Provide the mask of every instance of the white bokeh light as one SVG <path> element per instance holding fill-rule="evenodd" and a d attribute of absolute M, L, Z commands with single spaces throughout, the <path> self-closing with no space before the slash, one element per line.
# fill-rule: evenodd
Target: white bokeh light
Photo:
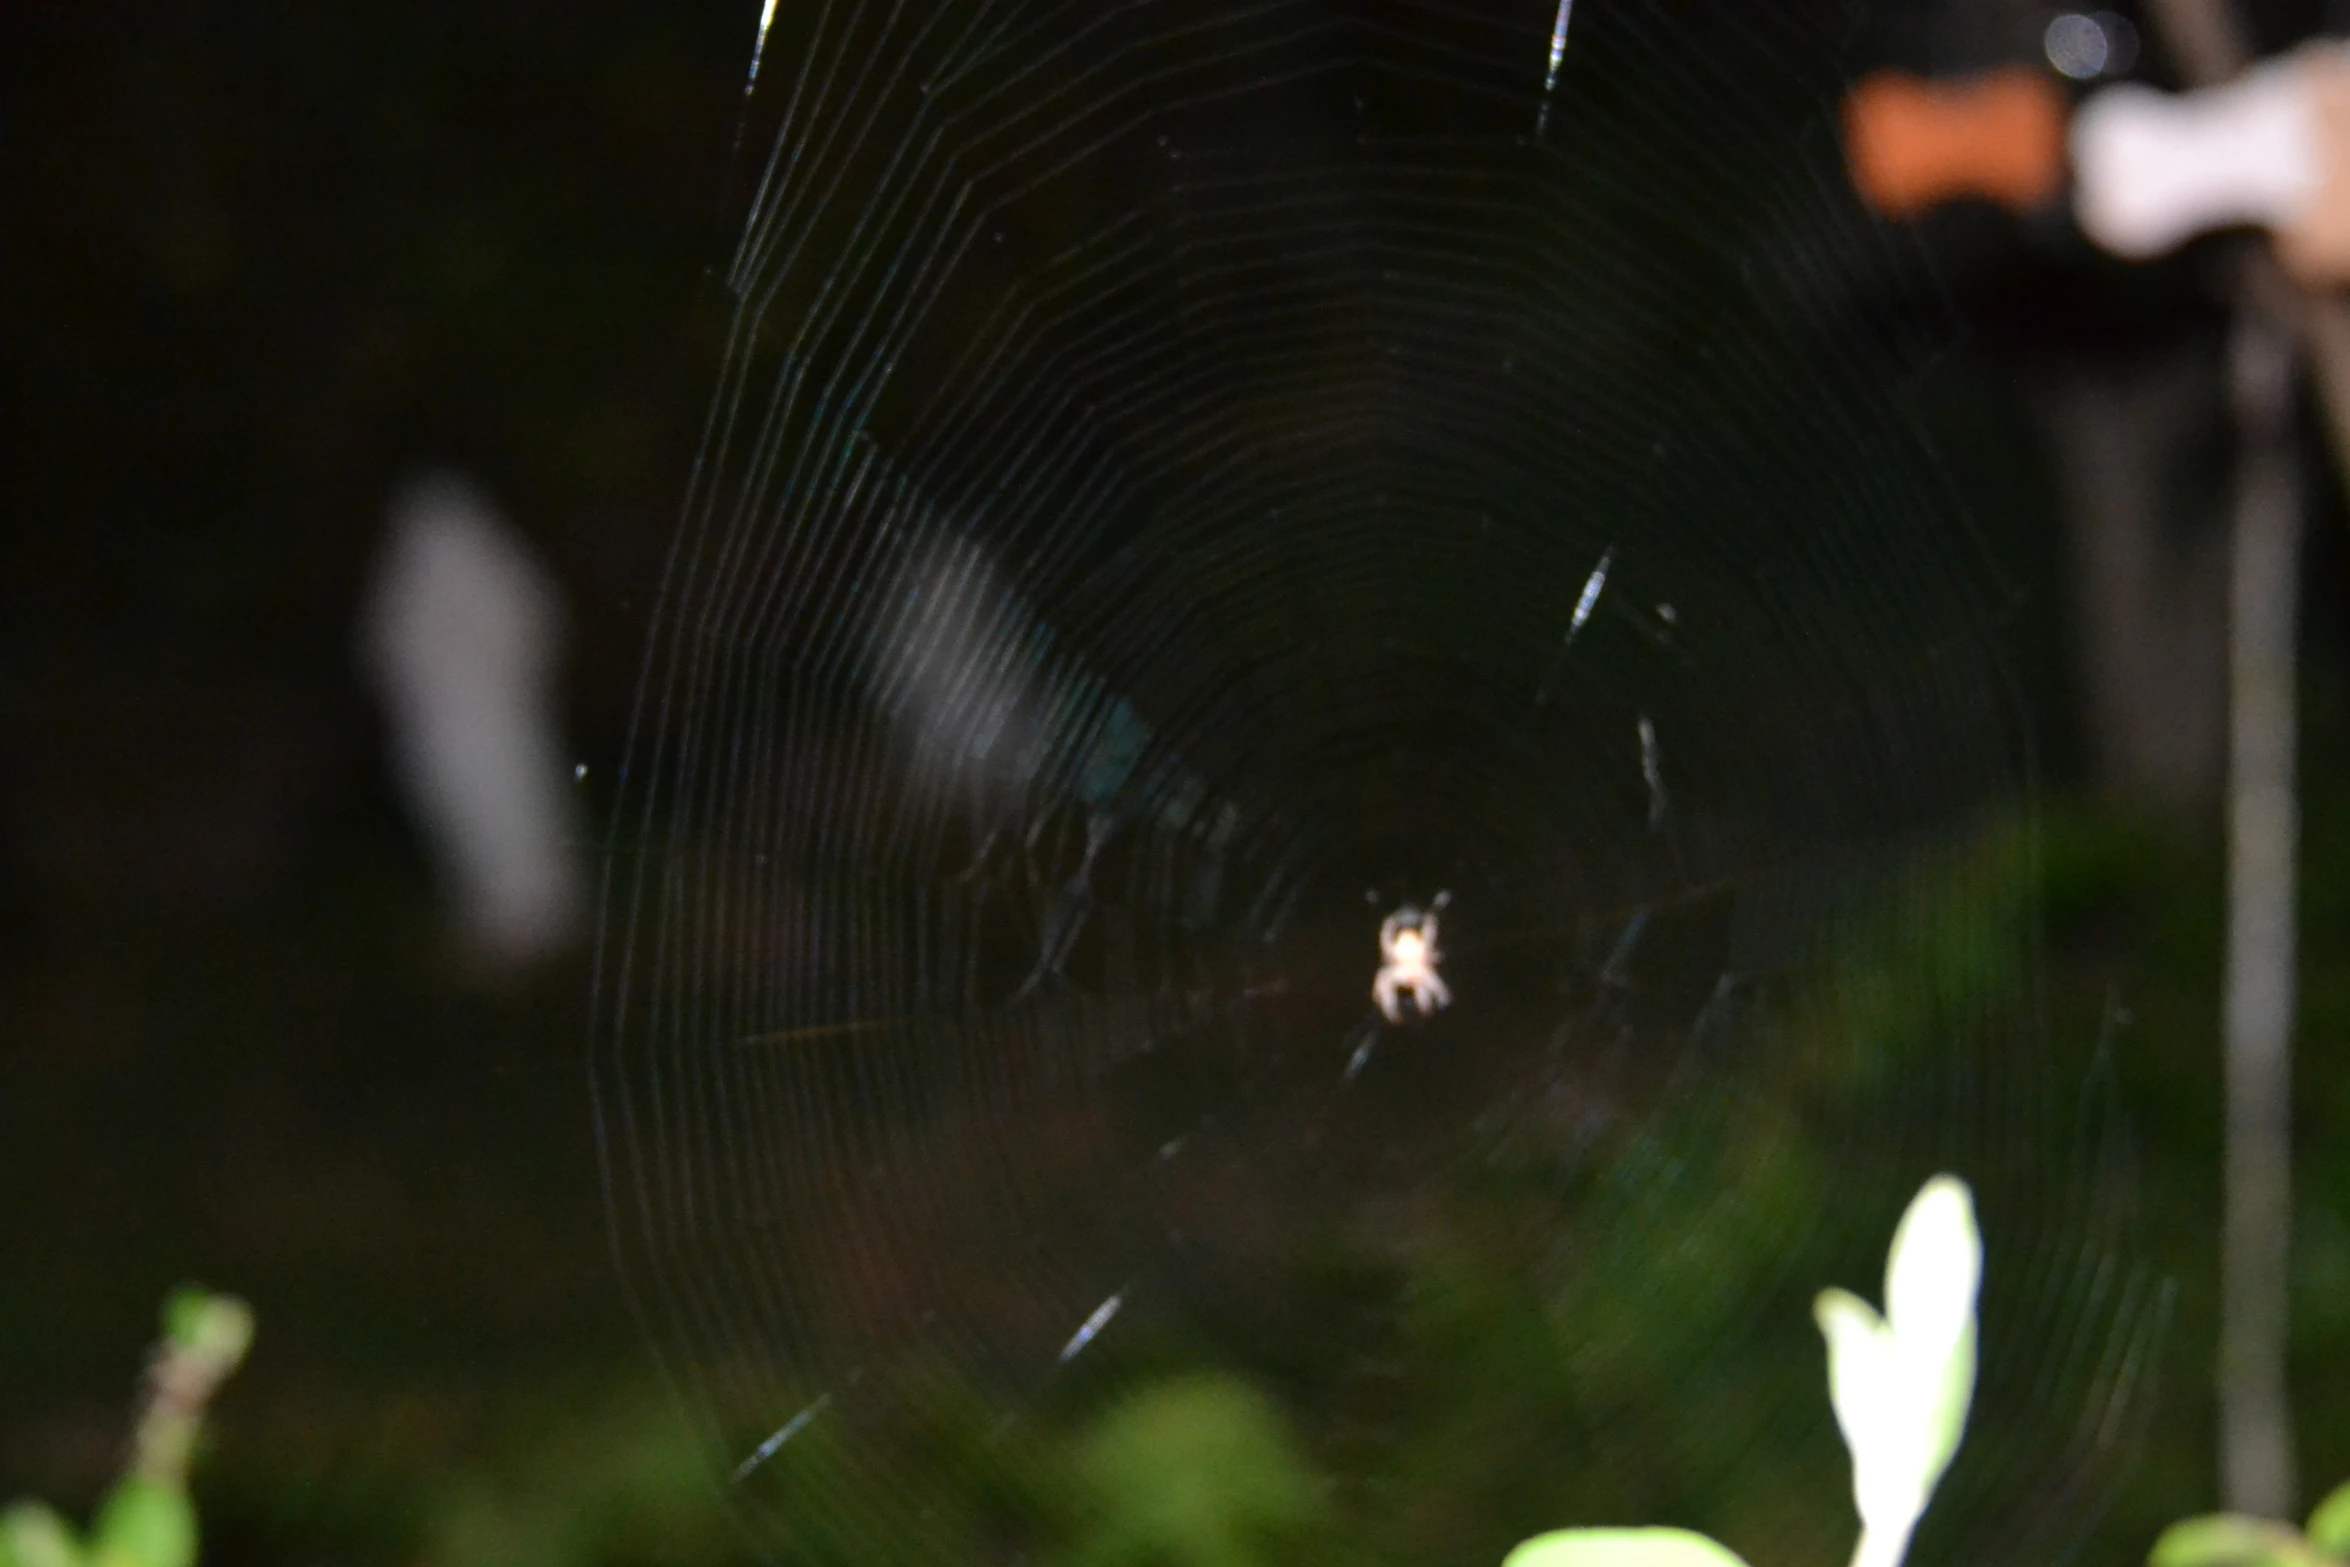
<path fill-rule="evenodd" d="M 2137 46 L 2136 30 L 2126 18 L 2109 11 L 2090 13 L 2067 12 L 2052 18 L 2044 32 L 2043 46 L 2046 59 L 2055 70 L 2076 81 L 2124 73 L 2136 62 Z"/>

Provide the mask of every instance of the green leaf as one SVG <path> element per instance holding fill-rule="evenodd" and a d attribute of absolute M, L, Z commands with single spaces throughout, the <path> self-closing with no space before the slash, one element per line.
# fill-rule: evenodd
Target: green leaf
<path fill-rule="evenodd" d="M 93 1531 L 92 1558 L 97 1567 L 193 1567 L 196 1560 L 197 1526 L 193 1508 L 184 1491 L 174 1485 L 134 1476 L 119 1483 L 101 1506 Z"/>
<path fill-rule="evenodd" d="M 215 1368 L 215 1377 L 222 1376 L 243 1359 L 253 1337 L 252 1312 L 245 1302 L 234 1297 L 215 1294 L 197 1285 L 182 1285 L 167 1296 L 162 1313 L 163 1334 L 171 1347 L 181 1353 L 196 1356 Z"/>
<path fill-rule="evenodd" d="M 2310 1516 L 2306 1532 L 2309 1540 L 2318 1550 L 2337 1556 L 2350 1556 L 2350 1482 L 2338 1487 L 2319 1503 Z"/>
<path fill-rule="evenodd" d="M 1746 1567 L 1736 1554 L 1702 1534 L 1673 1528 L 1591 1529 L 1554 1530 L 1521 1543 L 1506 1556 L 1502 1567 Z"/>
<path fill-rule="evenodd" d="M 0 1516 L 0 1567 L 81 1567 L 84 1557 L 73 1536 L 71 1528 L 56 1511 L 44 1503 L 29 1500 L 16 1503 Z"/>
<path fill-rule="evenodd" d="M 2223 1514 L 2187 1519 L 2171 1526 L 2158 1539 L 2149 1557 L 2150 1567 L 2322 1567 L 2323 1559 L 2307 1540 L 2287 1525 L 2239 1515 Z"/>

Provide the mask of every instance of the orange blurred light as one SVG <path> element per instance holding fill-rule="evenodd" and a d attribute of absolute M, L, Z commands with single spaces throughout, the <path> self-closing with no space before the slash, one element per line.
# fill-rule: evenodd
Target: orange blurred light
<path fill-rule="evenodd" d="M 2009 67 L 1963 81 L 1935 82 L 1896 72 L 1878 72 L 1858 83 L 1845 100 L 1844 129 L 1847 158 L 1856 189 L 1872 208 L 1888 218 L 1911 218 L 1957 198 L 1981 197 L 2022 212 L 2053 201 L 2065 187 L 2067 105 L 2063 89 L 2041 72 L 2026 67 Z"/>

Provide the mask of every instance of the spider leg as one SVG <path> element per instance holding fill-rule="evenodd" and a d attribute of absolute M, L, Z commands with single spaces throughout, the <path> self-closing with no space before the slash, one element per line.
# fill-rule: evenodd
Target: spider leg
<path fill-rule="evenodd" d="M 1382 970 L 1374 981 L 1373 998 L 1382 1013 L 1391 1024 L 1402 1022 L 1402 1015 L 1397 1003 L 1397 978 L 1390 972 Z"/>
<path fill-rule="evenodd" d="M 1422 977 L 1423 992 L 1422 999 L 1424 1010 L 1432 1012 L 1449 1006 L 1451 999 L 1450 988 L 1431 970 Z"/>

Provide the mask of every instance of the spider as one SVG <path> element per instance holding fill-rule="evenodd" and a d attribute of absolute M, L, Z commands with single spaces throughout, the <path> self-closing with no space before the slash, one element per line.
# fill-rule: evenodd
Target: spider
<path fill-rule="evenodd" d="M 1378 935 L 1383 963 L 1374 981 L 1373 998 L 1391 1025 L 1404 1022 L 1404 999 L 1408 996 L 1413 1011 L 1424 1018 L 1449 1005 L 1450 991 L 1435 971 L 1443 955 L 1437 945 L 1438 927 L 1437 912 L 1449 901 L 1449 893 L 1440 893 L 1426 912 L 1406 903 L 1385 919 Z"/>

